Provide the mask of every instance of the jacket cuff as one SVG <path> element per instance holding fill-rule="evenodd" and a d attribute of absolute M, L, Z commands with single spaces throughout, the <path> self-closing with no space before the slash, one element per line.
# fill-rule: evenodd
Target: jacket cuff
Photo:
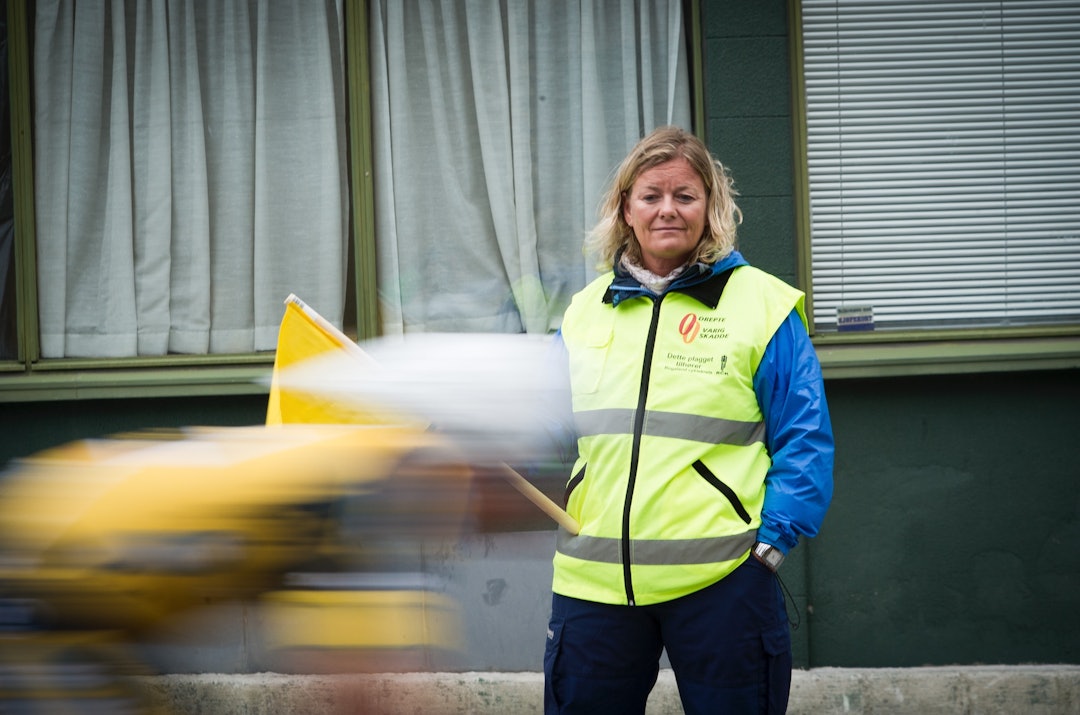
<path fill-rule="evenodd" d="M 793 542 L 783 536 L 780 531 L 770 526 L 763 523 L 758 529 L 757 536 L 757 541 L 769 544 L 781 550 L 786 556 L 797 544 L 797 540 Z"/>

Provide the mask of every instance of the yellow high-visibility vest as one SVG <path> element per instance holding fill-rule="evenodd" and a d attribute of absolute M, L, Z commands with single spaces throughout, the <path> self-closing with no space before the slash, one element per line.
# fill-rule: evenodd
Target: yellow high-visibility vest
<path fill-rule="evenodd" d="M 755 540 L 765 493 L 764 479 L 771 462 L 764 443 L 765 425 L 753 388 L 753 377 L 771 337 L 794 308 L 805 319 L 802 293 L 763 271 L 744 265 L 733 270 L 715 308 L 676 290 L 655 301 L 645 296 L 626 299 L 615 306 L 603 299 L 613 275 L 602 276 L 576 295 L 565 315 L 561 330 L 569 354 L 572 400 L 580 453 L 567 488 L 567 511 L 581 524 L 576 537 L 560 529 L 554 564 L 553 591 L 566 596 L 602 603 L 648 605 L 684 596 L 723 578 L 746 559 Z"/>

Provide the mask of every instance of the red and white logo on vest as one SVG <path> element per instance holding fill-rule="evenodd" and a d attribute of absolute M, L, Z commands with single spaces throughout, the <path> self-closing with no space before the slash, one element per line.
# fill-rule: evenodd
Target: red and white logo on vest
<path fill-rule="evenodd" d="M 684 343 L 689 344 L 695 340 L 701 329 L 701 323 L 695 313 L 687 313 L 682 319 L 679 324 L 678 330 Z"/>
<path fill-rule="evenodd" d="M 728 332 L 725 326 L 726 317 L 719 315 L 710 314 L 700 315 L 693 313 L 688 313 L 683 316 L 678 325 L 678 332 L 685 344 L 692 344 L 696 339 L 707 340 L 722 340 L 728 338 Z"/>

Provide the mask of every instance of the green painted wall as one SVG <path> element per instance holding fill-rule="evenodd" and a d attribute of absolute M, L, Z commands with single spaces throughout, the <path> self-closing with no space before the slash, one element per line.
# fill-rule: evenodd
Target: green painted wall
<path fill-rule="evenodd" d="M 1080 662 L 1080 371 L 1066 371 L 828 381 L 827 389 L 837 442 L 835 500 L 819 537 L 797 549 L 784 577 L 801 612 L 801 625 L 795 634 L 797 666 L 910 666 L 940 664 Z M 793 192 L 793 139 L 787 3 L 782 0 L 702 0 L 706 133 L 711 149 L 732 171 L 745 215 L 739 246 L 751 262 L 793 283 L 797 281 Z"/>
<path fill-rule="evenodd" d="M 249 396 L 87 400 L 73 401 L 21 402 L 0 404 L 0 467 L 15 457 L 26 456 L 40 450 L 74 440 L 142 429 L 167 428 L 193 425 L 212 426 L 228 426 L 258 424 L 266 419 L 266 395 Z"/>
<path fill-rule="evenodd" d="M 756 0 L 752 2 L 702 0 L 702 10 L 706 139 L 712 151 L 729 170 L 734 179 L 744 220 L 739 232 L 738 247 L 751 263 L 793 284 L 796 280 L 795 237 L 794 231 L 792 122 L 786 6 L 784 0 Z"/>
<path fill-rule="evenodd" d="M 822 532 L 809 549 L 811 577 L 810 657 L 815 666 L 914 666 L 927 664 L 1030 663 L 1080 663 L 1080 511 L 1080 371 L 835 381 L 827 385 L 837 443 L 835 500 Z"/>

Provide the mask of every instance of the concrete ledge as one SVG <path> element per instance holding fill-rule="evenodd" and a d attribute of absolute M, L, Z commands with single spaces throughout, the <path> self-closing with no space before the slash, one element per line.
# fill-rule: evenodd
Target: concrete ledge
<path fill-rule="evenodd" d="M 510 715 L 542 713 L 542 673 L 469 672 L 323 676 L 284 675 L 268 673 L 245 675 L 167 675 L 146 679 L 156 698 L 171 711 L 182 714 L 317 715 L 356 713 L 391 715 L 422 713 L 426 715 Z M 889 715 L 896 714 L 927 715 L 963 713 L 969 715 L 1080 715 L 1080 666 L 990 666 L 875 669 L 824 668 L 794 671 L 789 715 Z M 676 715 L 682 712 L 672 671 L 663 670 L 650 699 L 647 715 Z"/>

